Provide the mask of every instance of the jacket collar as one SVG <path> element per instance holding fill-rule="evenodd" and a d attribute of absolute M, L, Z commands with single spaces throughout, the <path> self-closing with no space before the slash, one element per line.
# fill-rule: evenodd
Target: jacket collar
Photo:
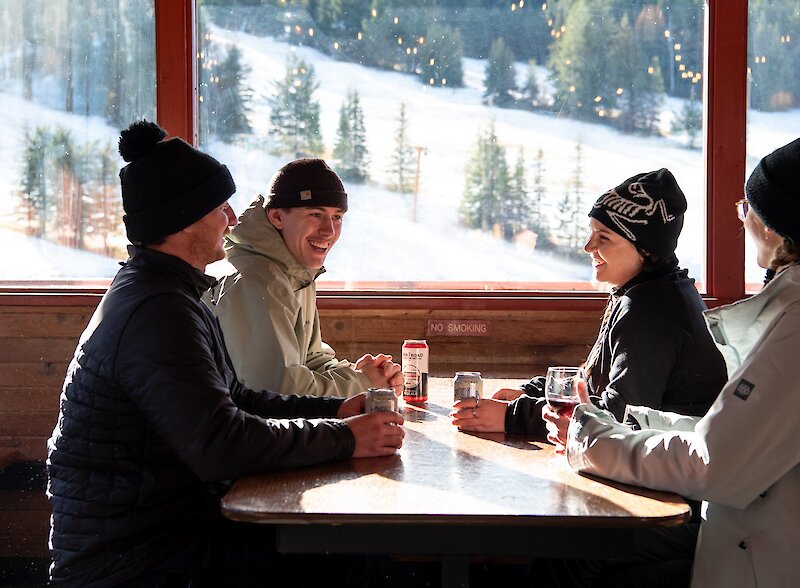
<path fill-rule="evenodd" d="M 308 268 L 299 263 L 287 248 L 279 232 L 268 220 L 264 206 L 265 199 L 260 194 L 241 215 L 237 225 L 226 238 L 226 249 L 228 260 L 235 266 L 236 257 L 241 255 L 254 254 L 263 256 L 273 261 L 290 277 L 294 291 L 308 286 L 315 281 L 318 276 L 325 272 L 325 268 L 315 269 Z"/>
<path fill-rule="evenodd" d="M 710 331 L 728 361 L 729 357 L 722 348 L 726 347 L 735 354 L 736 363 L 740 363 L 758 342 L 762 334 L 782 311 L 790 304 L 800 300 L 800 265 L 793 265 L 782 271 L 758 293 L 751 297 L 726 305 L 705 311 L 704 314 Z"/>
<path fill-rule="evenodd" d="M 216 280 L 200 271 L 192 265 L 177 257 L 147 248 L 129 245 L 128 249 L 129 259 L 120 265 L 135 267 L 144 267 L 180 284 L 194 293 L 200 298 L 203 293 L 214 285 Z"/>
<path fill-rule="evenodd" d="M 689 274 L 687 270 L 679 268 L 677 259 L 673 256 L 655 268 L 650 271 L 643 271 L 639 273 L 626 283 L 618 288 L 612 288 L 611 293 L 612 297 L 617 298 L 623 296 L 636 286 L 645 282 L 658 279 L 673 280 L 677 277 L 685 277 Z"/>

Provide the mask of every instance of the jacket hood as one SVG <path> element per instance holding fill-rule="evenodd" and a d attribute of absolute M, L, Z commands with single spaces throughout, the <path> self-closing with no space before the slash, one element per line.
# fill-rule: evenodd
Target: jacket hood
<path fill-rule="evenodd" d="M 229 234 L 226 238 L 225 248 L 229 262 L 236 267 L 236 257 L 251 255 L 259 255 L 270 259 L 289 275 L 296 289 L 308 286 L 320 275 L 325 272 L 325 268 L 316 269 L 308 268 L 299 263 L 286 246 L 280 233 L 269 221 L 266 213 L 264 196 L 259 195 L 239 217 L 238 224 Z"/>
<path fill-rule="evenodd" d="M 733 303 L 705 311 L 704 313 L 709 329 L 717 343 L 726 346 L 735 353 L 735 366 L 747 356 L 760 339 L 759 335 L 788 305 L 800 302 L 800 265 L 793 265 L 783 270 L 756 295 Z M 728 355 L 721 349 L 728 362 Z"/>

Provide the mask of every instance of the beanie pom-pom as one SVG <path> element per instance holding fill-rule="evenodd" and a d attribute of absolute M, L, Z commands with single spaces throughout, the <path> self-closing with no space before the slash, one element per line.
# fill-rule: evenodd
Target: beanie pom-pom
<path fill-rule="evenodd" d="M 166 131 L 156 124 L 146 120 L 141 120 L 134 123 L 121 132 L 119 142 L 119 153 L 126 162 L 131 162 L 136 160 L 149 151 L 158 143 L 167 136 Z"/>

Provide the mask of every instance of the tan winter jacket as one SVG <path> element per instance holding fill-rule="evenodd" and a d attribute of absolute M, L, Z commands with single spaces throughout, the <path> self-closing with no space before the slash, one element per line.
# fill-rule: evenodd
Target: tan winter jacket
<path fill-rule="evenodd" d="M 264 198 L 260 195 L 241 216 L 239 222 L 226 240 L 227 264 L 226 274 L 211 293 L 213 311 L 220 321 L 228 350 L 239 380 L 252 389 L 266 389 L 285 394 L 346 397 L 362 392 L 370 386 L 369 378 L 354 370 L 354 365 L 345 360 L 337 360 L 333 349 L 322 340 L 316 302 L 315 278 L 325 271 L 306 268 L 295 259 L 286 247 L 280 234 L 268 220 L 264 207 Z"/>
<path fill-rule="evenodd" d="M 631 406 L 628 414 L 643 427 L 638 432 L 615 421 L 611 414 L 590 405 L 579 405 L 570 426 L 567 452 L 570 465 L 578 470 L 637 485 L 679 493 L 687 497 L 703 500 L 703 517 L 692 580 L 692 587 L 792 587 L 800 585 L 800 574 L 796 562 L 800 538 L 800 384 L 797 369 L 797 352 L 800 346 L 800 266 L 787 268 L 755 297 L 706 312 L 709 327 L 727 363 L 729 380 L 707 414 L 702 419 Z"/>

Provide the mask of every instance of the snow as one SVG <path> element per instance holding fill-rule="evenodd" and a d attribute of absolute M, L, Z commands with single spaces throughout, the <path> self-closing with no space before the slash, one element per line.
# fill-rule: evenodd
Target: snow
<path fill-rule="evenodd" d="M 371 181 L 365 185 L 347 184 L 350 202 L 342 237 L 326 260 L 327 273 L 321 278 L 351 285 L 359 280 L 400 282 L 452 280 L 513 282 L 587 280 L 590 276 L 589 263 L 572 263 L 519 247 L 482 232 L 460 226 L 458 212 L 464 186 L 465 166 L 472 154 L 478 134 L 494 122 L 500 143 L 506 147 L 510 166 L 516 161 L 518 150 L 523 147 L 529 167 L 538 149 L 543 149 L 549 204 L 544 211 L 555 220 L 555 204 L 568 190 L 575 163 L 575 144 L 581 141 L 585 210 L 605 191 L 636 173 L 668 166 L 690 201 L 677 256 L 694 277 L 702 279 L 705 254 L 704 162 L 701 151 L 685 149 L 680 137 L 644 137 L 623 135 L 609 127 L 560 118 L 548 113 L 496 108 L 481 104 L 485 61 L 464 59 L 465 88 L 430 88 L 409 75 L 367 68 L 345 61 L 337 61 L 308 47 L 294 47 L 276 40 L 212 27 L 215 42 L 225 45 L 237 44 L 250 71 L 246 83 L 253 91 L 250 119 L 254 134 L 230 145 L 215 141 L 201 147 L 229 166 L 239 188 L 231 202 L 238 212 L 268 186 L 270 177 L 287 159 L 270 154 L 268 99 L 275 80 L 282 79 L 290 52 L 314 65 L 319 88 L 316 93 L 322 109 L 321 128 L 329 157 L 332 150 L 341 105 L 350 89 L 359 91 L 371 158 Z M 98 118 L 70 115 L 0 92 L 6 108 L 9 128 L 0 140 L 0 188 L 8 195 L 17 194 L 24 125 L 59 125 L 71 129 L 77 137 L 116 142 L 117 132 Z M 14 262 L 4 261 L 0 275 L 10 278 L 41 272 L 38 277 L 98 272 L 109 278 L 116 270 L 116 263 L 98 264 L 82 253 L 47 253 L 46 257 L 59 258 L 61 265 L 76 264 L 72 271 L 40 261 L 43 244 L 21 245 L 25 238 L 11 244 L 8 230 L 0 232 L 4 251 L 14 251 Z M 416 223 L 411 219 L 412 195 L 389 192 L 381 186 L 386 182 L 401 100 L 405 105 L 411 143 L 423 148 Z M 800 136 L 800 110 L 781 113 L 751 113 L 748 141 L 748 170 L 767 152 Z M 682 107 L 683 101 L 669 97 L 663 104 L 662 128 Z M 10 229 L 11 205 L 16 198 L 8 197 L 0 205 L 0 229 Z M 536 67 L 540 88 L 549 91 L 545 68 Z M 759 282 L 761 271 L 748 265 L 748 280 Z M 521 82 L 527 75 L 527 64 L 519 63 L 516 71 Z"/>

